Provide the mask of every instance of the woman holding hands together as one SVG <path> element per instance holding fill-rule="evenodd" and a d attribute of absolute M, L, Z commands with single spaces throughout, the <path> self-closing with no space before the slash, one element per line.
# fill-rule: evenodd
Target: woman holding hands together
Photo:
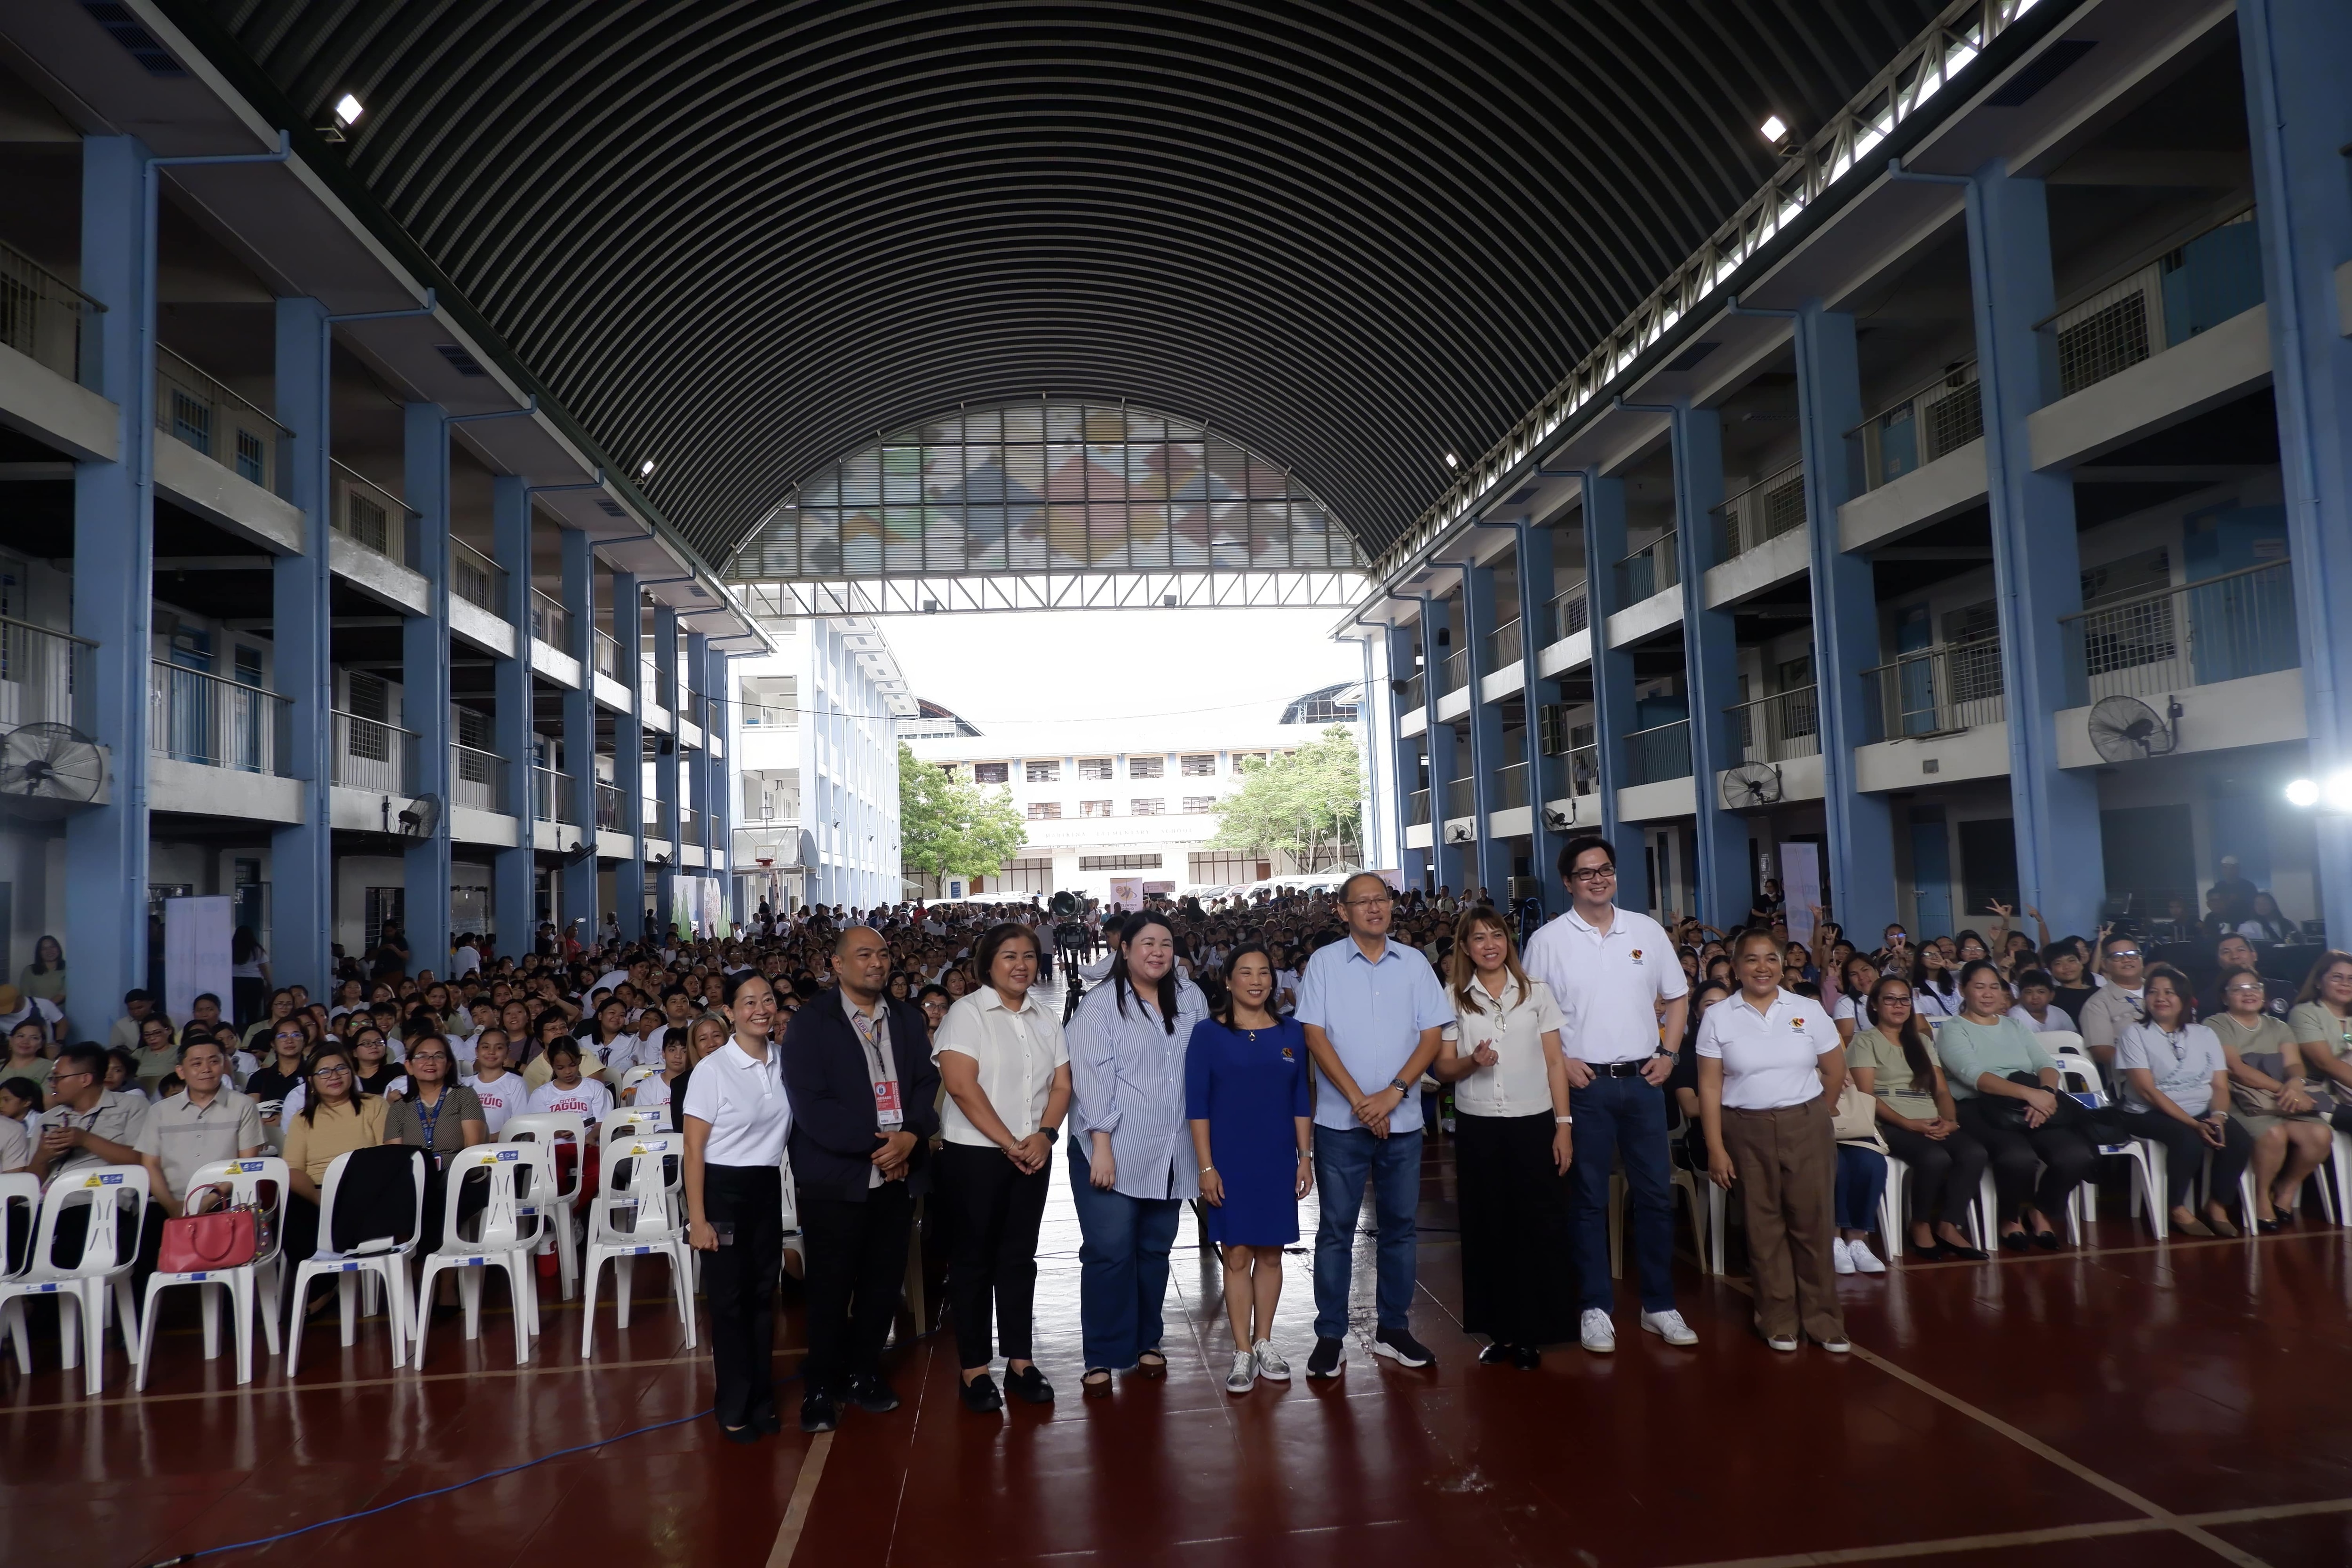
<path fill-rule="evenodd" d="M 1312 1127 L 1304 1027 L 1272 1011 L 1276 975 L 1270 952 L 1253 940 L 1239 945 L 1227 959 L 1228 1005 L 1195 1026 L 1185 1059 L 1186 1100 L 1191 1136 L 1199 1164 L 1207 1235 L 1221 1247 L 1225 1302 L 1236 1352 L 1224 1385 L 1230 1394 L 1246 1394 L 1259 1376 L 1287 1382 L 1290 1365 L 1270 1340 L 1283 1281 L 1282 1248 L 1300 1237 L 1297 1206 L 1313 1186 Z"/>

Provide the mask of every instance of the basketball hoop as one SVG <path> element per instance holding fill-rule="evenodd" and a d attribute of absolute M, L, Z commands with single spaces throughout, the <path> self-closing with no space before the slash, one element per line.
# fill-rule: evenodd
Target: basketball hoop
<path fill-rule="evenodd" d="M 763 868 L 772 866 L 773 862 L 772 858 L 765 857 L 761 857 L 757 858 L 757 863 Z"/>

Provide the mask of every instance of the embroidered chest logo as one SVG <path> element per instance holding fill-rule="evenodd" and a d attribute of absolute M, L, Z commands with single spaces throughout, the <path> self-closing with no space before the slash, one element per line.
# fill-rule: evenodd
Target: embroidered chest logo
<path fill-rule="evenodd" d="M 1296 1061 L 1293 1047 L 1286 1047 L 1281 1049 L 1281 1058 L 1286 1062 Z"/>
<path fill-rule="evenodd" d="M 1634 949 L 1631 951 L 1631 961 L 1637 964 L 1643 963 L 1643 955 L 1642 950 Z"/>
<path fill-rule="evenodd" d="M 1792 1032 L 1801 1035 L 1805 1032 L 1805 1022 L 1801 1017 L 1790 1019 Z"/>

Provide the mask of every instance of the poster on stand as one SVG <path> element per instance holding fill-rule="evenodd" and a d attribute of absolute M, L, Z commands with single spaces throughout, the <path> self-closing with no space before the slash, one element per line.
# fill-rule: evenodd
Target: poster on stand
<path fill-rule="evenodd" d="M 210 994 L 219 998 L 225 1017 L 233 1011 L 231 942 L 235 925 L 235 900 L 227 895 L 165 898 L 164 1012 L 176 1022 L 190 1017 L 194 996 Z"/>

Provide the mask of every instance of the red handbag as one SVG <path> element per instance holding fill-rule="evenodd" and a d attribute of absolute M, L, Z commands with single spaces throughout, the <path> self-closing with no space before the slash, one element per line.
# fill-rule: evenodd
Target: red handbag
<path fill-rule="evenodd" d="M 257 1235 L 254 1210 L 245 1208 L 214 1211 L 164 1220 L 157 1268 L 161 1273 L 184 1274 L 225 1270 L 252 1264 L 257 1254 Z"/>

